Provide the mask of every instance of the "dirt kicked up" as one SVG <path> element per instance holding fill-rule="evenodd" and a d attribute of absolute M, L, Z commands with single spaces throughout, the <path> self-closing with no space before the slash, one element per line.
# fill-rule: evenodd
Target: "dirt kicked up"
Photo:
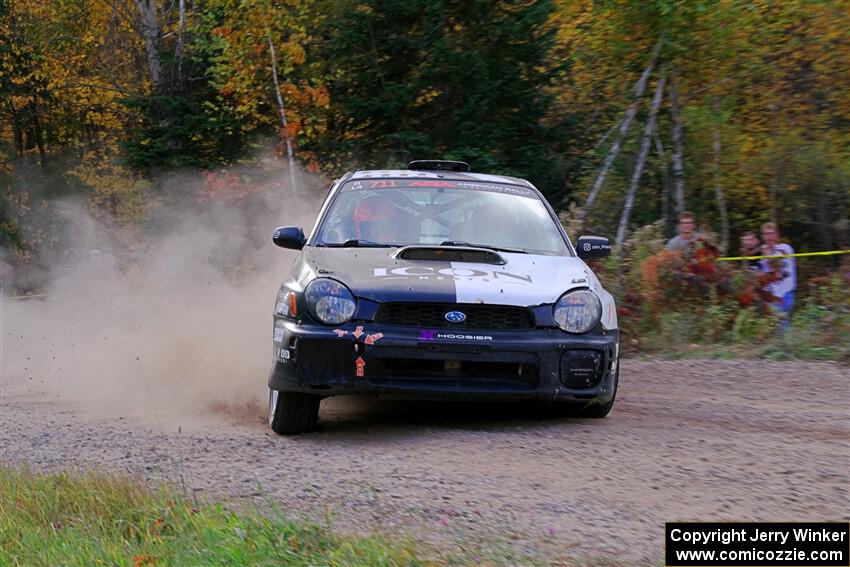
<path fill-rule="evenodd" d="M 58 399 L 39 389 L 38 382 L 4 374 L 0 410 L 0 455 L 5 463 L 25 464 L 39 470 L 82 466 L 141 474 L 151 481 L 168 480 L 196 495 L 267 505 L 271 499 L 293 515 L 305 514 L 349 533 L 378 529 L 409 534 L 427 544 L 445 548 L 502 546 L 549 560 L 607 557 L 626 563 L 662 561 L 664 521 L 850 520 L 850 373 L 846 367 L 828 364 L 751 361 L 624 361 L 618 404 L 606 420 L 541 419 L 510 406 L 359 400 L 324 401 L 318 433 L 285 439 L 268 431 L 260 404 L 219 405 L 191 414 L 153 407 L 110 413 Z"/>

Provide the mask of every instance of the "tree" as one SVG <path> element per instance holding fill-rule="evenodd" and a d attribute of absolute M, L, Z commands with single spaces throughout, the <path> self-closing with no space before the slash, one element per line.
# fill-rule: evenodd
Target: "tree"
<path fill-rule="evenodd" d="M 331 168 L 354 164 L 364 167 L 399 166 L 417 158 L 445 158 L 469 161 L 476 170 L 525 176 L 551 192 L 560 182 L 553 148 L 557 133 L 543 124 L 552 97 L 547 91 L 554 63 L 548 58 L 555 34 L 549 22 L 554 6 L 549 2 L 517 2 L 394 0 L 387 2 L 326 2 L 330 15 L 308 47 L 317 60 L 331 62 L 324 72 L 329 78 L 330 107 L 326 117 L 327 131 L 311 145 Z"/>
<path fill-rule="evenodd" d="M 274 136 L 279 140 L 279 155 L 288 155 L 287 143 L 290 147 L 316 134 L 316 114 L 328 104 L 328 95 L 323 83 L 307 71 L 300 71 L 307 63 L 307 55 L 304 44 L 307 40 L 306 24 L 321 19 L 307 2 L 289 2 L 284 5 L 270 1 L 250 2 L 239 0 L 216 0 L 211 8 L 218 16 L 215 26 L 211 30 L 216 51 L 210 70 L 212 82 L 227 101 L 227 109 L 241 121 L 243 135 L 256 134 Z M 311 154 L 299 150 L 298 154 L 306 165 L 315 169 Z M 285 108 L 286 126 L 281 125 L 280 107 Z"/>
<path fill-rule="evenodd" d="M 167 9 L 159 15 L 155 0 L 136 0 L 140 15 L 135 24 L 143 38 L 151 81 L 149 90 L 123 100 L 123 104 L 139 118 L 123 145 L 129 163 L 133 168 L 150 173 L 179 167 L 212 168 L 230 163 L 252 152 L 250 132 L 246 132 L 245 119 L 236 111 L 234 98 L 223 92 L 210 78 L 225 50 L 214 33 L 227 14 L 212 3 L 203 14 L 187 18 L 186 0 L 179 1 L 176 19 Z M 196 9 L 193 2 L 188 10 Z"/>

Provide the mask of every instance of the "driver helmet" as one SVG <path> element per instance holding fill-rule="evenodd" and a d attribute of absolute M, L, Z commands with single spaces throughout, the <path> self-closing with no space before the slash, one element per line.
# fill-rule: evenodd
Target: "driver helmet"
<path fill-rule="evenodd" d="M 353 215 L 355 233 L 357 238 L 379 243 L 390 243 L 396 240 L 400 231 L 400 221 L 397 209 L 390 201 L 379 196 L 372 196 L 361 201 L 355 208 Z"/>

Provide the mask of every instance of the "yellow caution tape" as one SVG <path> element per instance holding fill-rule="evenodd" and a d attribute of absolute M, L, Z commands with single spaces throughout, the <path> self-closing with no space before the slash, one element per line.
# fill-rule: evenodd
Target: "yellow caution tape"
<path fill-rule="evenodd" d="M 729 257 L 725 257 L 717 258 L 716 261 L 752 260 L 755 259 L 775 259 L 793 257 L 827 256 L 832 255 L 845 254 L 850 253 L 850 250 L 838 250 L 834 251 L 827 251 L 815 252 L 799 253 L 784 255 L 771 255 L 751 256 Z"/>

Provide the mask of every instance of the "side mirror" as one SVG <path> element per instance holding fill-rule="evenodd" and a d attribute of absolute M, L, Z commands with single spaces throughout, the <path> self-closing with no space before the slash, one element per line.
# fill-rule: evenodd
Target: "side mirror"
<path fill-rule="evenodd" d="M 611 251 L 611 246 L 609 241 L 606 237 L 586 236 L 581 236 L 576 243 L 576 249 L 579 257 L 583 259 L 592 259 L 605 257 L 610 255 Z"/>
<path fill-rule="evenodd" d="M 298 227 L 289 226 L 287 227 L 279 227 L 275 229 L 272 238 L 273 243 L 278 246 L 284 248 L 297 250 L 301 250 L 306 242 L 306 238 L 302 228 Z"/>

